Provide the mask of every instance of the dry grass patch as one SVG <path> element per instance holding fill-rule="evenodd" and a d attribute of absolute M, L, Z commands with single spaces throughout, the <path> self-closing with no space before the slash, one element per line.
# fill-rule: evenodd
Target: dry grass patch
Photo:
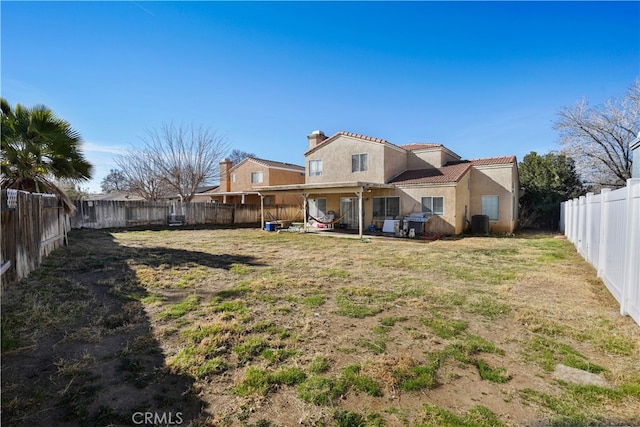
<path fill-rule="evenodd" d="M 149 231 L 76 232 L 71 235 L 72 245 L 51 258 L 26 281 L 8 292 L 2 303 L 3 387 L 3 421 L 25 426 L 34 419 L 24 415 L 44 401 L 50 408 L 66 408 L 57 419 L 89 425 L 124 424 L 135 409 L 177 411 L 187 407 L 185 420 L 196 425 L 248 426 L 257 425 L 482 426 L 610 422 L 640 423 L 636 409 L 640 406 L 640 392 L 634 384 L 640 377 L 637 324 L 616 314 L 615 303 L 568 242 L 541 235 L 524 235 L 513 238 L 464 238 L 428 242 L 403 239 L 373 239 L 366 244 L 358 240 L 244 229 L 177 229 Z M 556 381 L 550 373 L 558 362 L 604 376 L 611 385 L 610 389 L 582 387 Z M 21 357 L 38 357 L 41 372 L 55 372 L 59 387 L 26 394 L 32 377 L 20 373 Z M 129 387 L 125 394 L 134 404 L 113 404 L 122 393 L 110 393 L 108 385 L 116 381 Z M 56 361 L 67 370 L 59 372 L 45 351 L 54 345 L 66 353 Z M 87 375 L 71 374 L 74 363 L 86 363 Z M 109 363 L 110 370 L 97 375 L 98 363 Z M 77 349 L 86 348 L 92 358 L 83 359 Z M 98 353 L 109 347 L 118 348 L 107 356 Z M 95 383 L 97 389 L 81 388 Z"/>

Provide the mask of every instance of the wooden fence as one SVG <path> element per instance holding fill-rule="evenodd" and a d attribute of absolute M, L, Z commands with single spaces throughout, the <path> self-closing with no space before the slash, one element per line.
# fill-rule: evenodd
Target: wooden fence
<path fill-rule="evenodd" d="M 165 225 L 172 221 L 186 225 L 211 224 L 227 225 L 250 224 L 261 224 L 261 213 L 260 206 L 248 204 L 232 205 L 213 203 L 195 203 L 136 201 L 85 201 L 76 201 L 76 213 L 71 219 L 71 228 L 116 228 L 140 226 Z M 301 221 L 303 217 L 302 208 L 298 206 L 286 205 L 266 205 L 264 209 L 266 221 L 274 219 Z"/>
<path fill-rule="evenodd" d="M 1 227 L 0 272 L 3 290 L 9 284 L 15 282 L 28 275 L 32 270 L 36 268 L 47 255 L 56 248 L 66 243 L 66 235 L 69 228 L 68 218 L 57 197 L 44 194 L 34 194 L 21 191 L 9 190 L 1 190 Z"/>
<path fill-rule="evenodd" d="M 21 191 L 1 190 L 1 230 L 0 267 L 1 289 L 25 277 L 40 264 L 47 255 L 56 248 L 67 243 L 67 232 L 72 228 L 117 228 L 141 226 L 168 225 L 171 219 L 185 225 L 210 224 L 228 225 L 245 224 L 260 224 L 262 213 L 259 205 L 228 205 L 209 203 L 152 202 L 146 201 L 76 201 L 76 211 L 71 217 L 67 216 L 57 197 L 45 194 L 34 194 Z M 302 221 L 303 216 L 301 206 L 283 205 L 270 205 L 264 207 L 265 221 L 276 220 Z"/>
<path fill-rule="evenodd" d="M 640 325 L 640 179 L 629 179 L 626 187 L 615 191 L 604 189 L 598 196 L 591 193 L 579 198 L 564 202 L 561 209 L 561 228 L 570 241 L 574 244 L 581 255 L 596 268 L 599 276 L 619 303 L 621 314 L 630 316 Z"/>

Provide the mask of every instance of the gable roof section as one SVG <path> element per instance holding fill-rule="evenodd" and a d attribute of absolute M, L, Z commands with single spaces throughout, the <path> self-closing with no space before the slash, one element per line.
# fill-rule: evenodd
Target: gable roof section
<path fill-rule="evenodd" d="M 425 149 L 430 149 L 439 148 L 443 147 L 442 144 L 427 143 L 413 143 L 409 144 L 401 145 L 400 148 L 402 148 L 408 151 L 420 150 Z"/>
<path fill-rule="evenodd" d="M 475 166 L 489 166 L 498 165 L 511 164 L 516 163 L 516 157 L 512 155 L 513 156 L 506 156 L 486 158 L 473 159 L 469 161 Z"/>
<path fill-rule="evenodd" d="M 215 186 L 199 187 L 197 188 L 195 193 L 198 194 L 213 194 L 219 191 L 219 186 Z"/>
<path fill-rule="evenodd" d="M 298 172 L 305 172 L 305 168 L 302 166 L 281 162 L 251 157 L 247 157 L 237 164 L 233 166 L 230 170 L 233 170 L 237 168 L 241 165 L 249 161 L 271 168 L 276 168 L 290 170 Z"/>
<path fill-rule="evenodd" d="M 343 131 L 340 131 L 326 139 L 314 147 L 305 152 L 305 156 L 310 153 L 336 140 L 341 136 L 345 136 L 360 139 L 366 141 L 378 143 L 383 144 L 387 144 L 396 147 L 396 145 L 391 143 L 385 139 L 377 138 L 355 133 Z"/>
<path fill-rule="evenodd" d="M 347 136 L 365 140 L 368 141 L 386 144 L 390 144 L 390 142 L 386 140 L 379 138 L 367 136 L 355 133 L 343 131 L 339 131 L 337 134 L 331 137 L 332 138 L 339 136 Z"/>
<path fill-rule="evenodd" d="M 472 165 L 471 163 L 456 163 L 458 164 L 449 165 L 435 169 L 431 169 L 409 170 L 402 173 L 390 181 L 390 183 L 398 185 L 423 184 L 433 184 L 454 183 L 459 182 Z"/>

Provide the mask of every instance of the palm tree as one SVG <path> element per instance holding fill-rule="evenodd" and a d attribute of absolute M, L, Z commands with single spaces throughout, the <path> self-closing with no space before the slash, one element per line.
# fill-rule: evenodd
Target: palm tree
<path fill-rule="evenodd" d="M 90 180 L 93 167 L 84 157 L 81 151 L 81 138 L 79 133 L 73 129 L 68 122 L 59 118 L 47 107 L 40 105 L 30 108 L 17 104 L 13 111 L 5 98 L 0 98 L 1 110 L 1 128 L 0 181 L 2 189 L 16 189 L 34 192 L 51 193 L 59 196 L 68 212 L 74 209 L 73 201 L 52 181 L 56 179 L 65 179 L 75 182 Z"/>

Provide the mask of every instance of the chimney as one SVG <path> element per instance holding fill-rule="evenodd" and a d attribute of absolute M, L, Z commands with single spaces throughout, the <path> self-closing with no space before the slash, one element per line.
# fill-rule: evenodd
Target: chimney
<path fill-rule="evenodd" d="M 224 158 L 220 163 L 219 167 L 220 177 L 219 182 L 220 180 L 220 191 L 229 192 L 231 188 L 230 170 L 232 166 L 230 159 Z"/>
<path fill-rule="evenodd" d="M 322 142 L 327 139 L 327 138 L 324 133 L 320 130 L 315 130 L 307 137 L 308 139 L 309 145 L 308 149 L 310 150 L 315 147 Z"/>

